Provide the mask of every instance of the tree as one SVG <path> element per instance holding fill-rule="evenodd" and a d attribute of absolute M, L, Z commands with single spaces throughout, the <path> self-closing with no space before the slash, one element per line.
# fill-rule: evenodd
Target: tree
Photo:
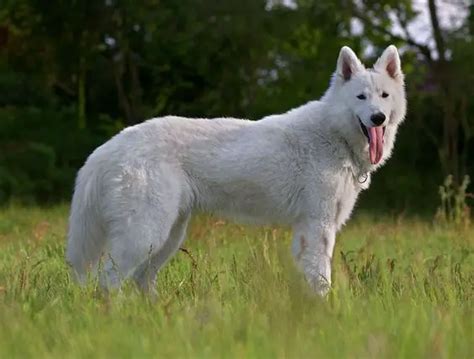
<path fill-rule="evenodd" d="M 436 91 L 428 90 L 428 95 L 435 98 L 434 103 L 439 105 L 441 114 L 438 125 L 424 119 L 420 123 L 425 131 L 438 150 L 438 157 L 445 175 L 452 174 L 457 185 L 467 170 L 467 156 L 473 136 L 472 129 L 474 118 L 469 116 L 468 99 L 474 96 L 473 87 L 469 85 L 474 80 L 472 71 L 467 70 L 472 63 L 474 48 L 472 44 L 472 12 L 461 27 L 450 29 L 441 27 L 439 14 L 441 7 L 435 0 L 428 0 L 427 5 L 431 28 L 431 37 L 434 45 L 430 46 L 428 42 L 422 42 L 414 37 L 409 26 L 416 18 L 418 14 L 413 8 L 411 1 L 394 2 L 390 1 L 376 2 L 371 1 L 357 2 L 351 1 L 345 4 L 352 9 L 354 17 L 360 20 L 364 26 L 370 39 L 377 45 L 388 40 L 407 45 L 419 54 L 418 63 L 427 67 L 428 76 L 421 79 L 425 82 L 419 88 L 435 86 Z M 472 6 L 468 9 L 466 4 L 460 2 L 458 6 L 462 7 L 462 11 L 472 11 Z"/>

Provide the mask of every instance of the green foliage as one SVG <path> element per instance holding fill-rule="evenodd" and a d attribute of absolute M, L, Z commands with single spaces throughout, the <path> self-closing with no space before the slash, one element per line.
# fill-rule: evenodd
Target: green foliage
<path fill-rule="evenodd" d="M 92 150 L 99 145 L 103 137 L 90 130 L 78 131 L 74 129 L 75 119 L 74 108 L 52 109 L 39 109 L 34 107 L 22 108 L 8 108 L 0 109 L 0 116 L 3 120 L 0 124 L 0 204 L 4 203 L 13 198 L 26 202 L 41 202 L 56 201 L 70 196 L 72 192 L 72 184 L 77 170 L 82 164 Z"/>
<path fill-rule="evenodd" d="M 453 182 L 453 176 L 451 175 L 445 179 L 444 184 L 439 187 L 439 195 L 441 200 L 441 204 L 437 211 L 436 218 L 441 224 L 448 224 L 465 227 L 469 227 L 471 215 L 470 212 L 470 208 L 467 203 L 468 197 L 473 197 L 473 194 L 466 192 L 470 182 L 470 177 L 466 175 L 463 180 L 460 186 L 456 186 Z"/>
<path fill-rule="evenodd" d="M 212 1 L 208 0 L 76 1 L 4 0 L 0 9 L 0 171 L 0 204 L 15 196 L 23 200 L 52 201 L 69 198 L 75 173 L 92 149 L 123 128 L 151 117 L 171 114 L 198 117 L 230 116 L 257 119 L 271 113 L 283 112 L 307 101 L 319 98 L 328 86 L 340 46 L 349 45 L 370 65 L 389 42 L 403 48 L 403 66 L 406 74 L 409 114 L 398 138 L 394 159 L 376 176 L 375 187 L 364 198 L 363 206 L 431 212 L 436 208 L 436 186 L 449 173 L 453 173 L 456 186 L 460 183 L 463 174 L 474 172 L 474 106 L 473 79 L 472 13 L 458 28 L 442 31 L 449 58 L 442 64 L 423 46 L 393 31 L 395 24 L 403 29 L 417 18 L 412 1 L 335 1 L 297 0 L 289 7 L 285 1 L 247 0 Z M 412 193 L 419 193 L 424 201 L 415 201 Z"/>
<path fill-rule="evenodd" d="M 472 307 L 474 268 L 472 259 L 474 234 L 471 229 L 435 228 L 428 222 L 390 218 L 374 220 L 362 216 L 351 222 L 337 242 L 334 258 L 334 288 L 326 300 L 313 296 L 290 259 L 290 232 L 273 228 L 258 229 L 227 224 L 208 217 L 194 218 L 186 245 L 189 254 L 181 252 L 159 273 L 159 299 L 151 301 L 137 293 L 132 285 L 106 297 L 98 291 L 94 282 L 82 289 L 73 283 L 64 260 L 64 235 L 68 208 L 64 206 L 49 209 L 11 207 L 0 212 L 0 357 L 120 357 L 259 358 L 277 357 L 298 358 L 424 358 L 429 357 L 466 358 L 472 353 Z"/>

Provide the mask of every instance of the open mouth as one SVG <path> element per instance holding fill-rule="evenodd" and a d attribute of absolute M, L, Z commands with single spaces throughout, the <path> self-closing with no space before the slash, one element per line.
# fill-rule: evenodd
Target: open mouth
<path fill-rule="evenodd" d="M 369 145 L 369 153 L 370 161 L 373 165 L 379 163 L 382 157 L 383 153 L 383 147 L 385 130 L 385 126 L 371 127 L 366 127 L 362 122 L 358 116 L 359 123 L 363 133 L 366 137 L 368 141 Z"/>

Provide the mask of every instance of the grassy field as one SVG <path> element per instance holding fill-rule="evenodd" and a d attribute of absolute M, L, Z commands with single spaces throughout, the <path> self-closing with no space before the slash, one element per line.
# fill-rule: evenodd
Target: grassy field
<path fill-rule="evenodd" d="M 404 218 L 377 218 L 359 214 L 342 232 L 337 241 L 334 262 L 334 288 L 325 300 L 312 296 L 293 265 L 289 249 L 291 233 L 284 229 L 241 227 L 208 217 L 194 218 L 186 246 L 188 253 L 180 252 L 159 275 L 160 298 L 153 302 L 141 297 L 130 284 L 121 292 L 106 296 L 101 294 L 92 282 L 87 288 L 79 288 L 72 282 L 63 258 L 67 211 L 66 205 L 48 209 L 11 207 L 0 211 L 0 357 L 92 357 L 295 358 L 473 358 L 474 229 L 440 228 L 427 221 Z"/>

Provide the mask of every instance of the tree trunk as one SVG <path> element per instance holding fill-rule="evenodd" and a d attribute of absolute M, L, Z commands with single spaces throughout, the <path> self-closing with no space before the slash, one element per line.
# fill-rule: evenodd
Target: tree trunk
<path fill-rule="evenodd" d="M 115 63 L 113 59 L 114 78 L 116 87 L 119 106 L 124 113 L 125 117 L 125 121 L 127 125 L 131 125 L 135 124 L 135 120 L 130 102 L 127 96 L 123 81 L 124 74 L 124 70 L 123 57 Z"/>
<path fill-rule="evenodd" d="M 78 89 L 78 129 L 82 129 L 86 128 L 86 69 L 86 64 L 84 56 L 81 55 L 79 60 L 78 83 L 77 81 Z"/>
<path fill-rule="evenodd" d="M 446 57 L 446 47 L 439 21 L 435 0 L 428 0 L 428 5 L 433 34 L 438 55 L 438 60 L 433 63 L 432 71 L 436 78 L 441 91 L 441 102 L 443 114 L 443 133 L 440 151 L 440 159 L 444 173 L 444 175 L 453 175 L 453 180 L 456 186 L 460 183 L 460 176 L 459 139 L 459 116 L 456 115 L 457 100 L 451 88 L 452 86 L 451 66 Z"/>
<path fill-rule="evenodd" d="M 143 121 L 142 104 L 142 97 L 143 93 L 140 81 L 139 68 L 134 58 L 134 54 L 130 51 L 127 57 L 128 61 L 128 65 L 129 71 L 131 88 L 130 93 L 130 100 L 132 105 L 132 109 L 134 116 L 135 121 Z"/>

